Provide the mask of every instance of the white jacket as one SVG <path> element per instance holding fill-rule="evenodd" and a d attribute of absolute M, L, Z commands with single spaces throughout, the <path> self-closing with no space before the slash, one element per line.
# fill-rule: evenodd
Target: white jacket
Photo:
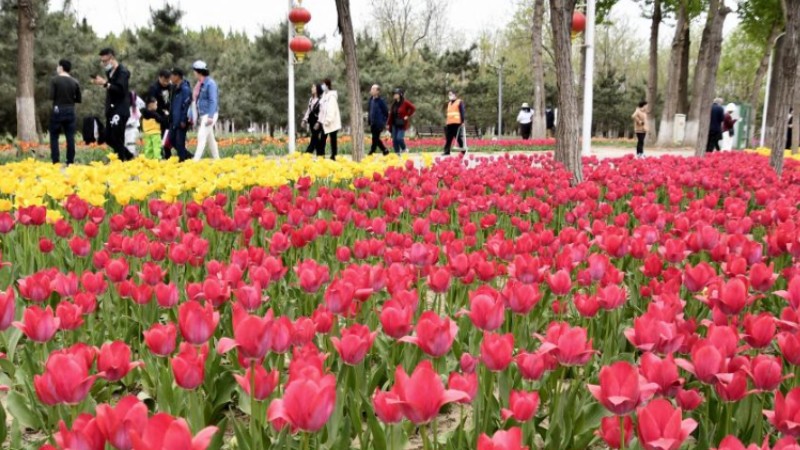
<path fill-rule="evenodd" d="M 326 91 L 323 95 L 320 101 L 320 120 L 325 134 L 329 134 L 342 128 L 340 111 L 338 103 L 338 95 L 337 91 Z"/>

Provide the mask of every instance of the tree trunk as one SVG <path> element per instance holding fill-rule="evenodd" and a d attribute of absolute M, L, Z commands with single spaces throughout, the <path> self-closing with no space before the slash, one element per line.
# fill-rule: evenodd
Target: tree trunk
<path fill-rule="evenodd" d="M 784 9 L 785 21 L 785 33 L 782 39 L 778 50 L 781 54 L 780 63 L 773 66 L 775 71 L 780 74 L 776 79 L 778 85 L 776 89 L 776 96 L 770 98 L 771 110 L 774 106 L 772 129 L 768 136 L 768 144 L 771 149 L 770 163 L 778 175 L 782 175 L 784 151 L 787 131 L 787 117 L 794 98 L 796 88 L 795 83 L 798 76 L 798 60 L 800 60 L 800 0 L 786 0 Z M 795 118 L 793 122 L 793 135 L 798 134 L 796 124 L 800 122 Z M 794 116 L 798 116 L 797 111 Z"/>
<path fill-rule="evenodd" d="M 689 28 L 687 0 L 682 0 L 674 37 L 672 43 L 668 72 L 667 81 L 664 94 L 664 101 L 658 135 L 657 146 L 670 146 L 674 144 L 673 140 L 674 130 L 674 115 L 680 112 L 680 92 L 681 72 L 685 48 L 684 43 L 686 35 L 685 31 Z"/>
<path fill-rule="evenodd" d="M 690 20 L 687 19 L 687 24 L 684 30 L 683 46 L 683 50 L 681 54 L 682 58 L 680 65 L 680 77 L 678 95 L 678 114 L 688 114 L 689 108 L 689 85 L 688 81 L 689 77 L 689 65 L 691 50 L 691 33 Z"/>
<path fill-rule="evenodd" d="M 661 0 L 654 0 L 650 39 L 649 68 L 647 94 L 646 100 L 649 108 L 648 119 L 648 125 L 649 131 L 647 135 L 647 143 L 651 145 L 655 143 L 657 138 L 656 109 L 658 89 L 658 46 L 659 32 L 662 16 Z"/>
<path fill-rule="evenodd" d="M 710 0 L 708 18 L 703 33 L 693 89 L 693 95 L 689 113 L 689 119 L 687 123 L 687 138 L 695 140 L 689 144 L 695 146 L 695 156 L 701 157 L 705 155 L 709 132 L 710 120 L 709 108 L 713 101 L 716 89 L 716 78 L 722 45 L 722 32 L 726 15 L 732 11 L 724 4 L 724 0 Z"/>
<path fill-rule="evenodd" d="M 362 114 L 360 82 L 354 33 L 350 8 L 350 0 L 335 0 L 338 16 L 338 25 L 342 38 L 342 44 L 345 62 L 351 110 L 350 115 L 353 152 L 353 159 L 359 162 L 364 156 L 364 130 Z"/>
<path fill-rule="evenodd" d="M 797 111 L 800 111 L 800 64 L 797 67 L 794 85 L 794 92 L 793 111 L 797 117 L 798 115 Z M 792 133 L 792 139 L 790 143 L 789 142 L 792 154 L 797 154 L 800 146 L 800 132 L 796 131 Z M 800 47 L 796 50 L 798 53 L 798 62 L 800 62 Z M 798 119 L 794 119 L 793 124 L 798 122 Z M 798 126 L 794 124 L 794 129 L 797 130 Z"/>
<path fill-rule="evenodd" d="M 546 137 L 545 96 L 545 80 L 543 56 L 543 33 L 544 11 L 545 5 L 544 0 L 535 0 L 532 33 L 532 49 L 534 92 L 534 98 L 533 105 L 534 115 L 532 129 L 532 139 L 542 139 Z"/>
<path fill-rule="evenodd" d="M 748 143 L 751 141 L 757 128 L 755 119 L 760 111 L 760 101 L 762 85 L 768 70 L 769 63 L 773 46 L 777 37 L 780 32 L 780 27 L 774 26 L 771 31 L 769 39 L 765 44 L 764 51 L 754 78 L 749 97 L 749 102 L 752 108 L 753 126 L 750 127 L 750 132 L 748 138 Z"/>
<path fill-rule="evenodd" d="M 579 143 L 579 135 L 580 127 L 578 122 L 579 114 L 571 56 L 571 36 L 570 36 L 572 16 L 576 0 L 550 0 L 550 8 L 558 94 L 559 121 L 556 132 L 557 138 L 554 159 L 562 163 L 573 176 L 571 181 L 573 185 L 579 183 L 583 180 L 581 155 L 581 149 Z"/>
<path fill-rule="evenodd" d="M 36 25 L 36 20 L 34 0 L 18 0 L 18 38 L 16 102 L 17 118 L 17 140 L 24 142 L 33 142 L 37 140 L 36 125 L 36 114 L 34 93 L 35 89 L 34 58 L 34 32 Z"/>

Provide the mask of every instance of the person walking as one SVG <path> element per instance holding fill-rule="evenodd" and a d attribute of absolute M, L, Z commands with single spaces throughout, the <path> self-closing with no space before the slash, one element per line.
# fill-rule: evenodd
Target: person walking
<path fill-rule="evenodd" d="M 465 120 L 465 109 L 464 102 L 457 97 L 457 93 L 451 89 L 448 93 L 448 100 L 446 118 L 444 155 L 450 155 L 453 140 L 456 139 L 462 154 L 465 153 L 463 149 L 464 147 L 463 139 L 460 130 Z"/>
<path fill-rule="evenodd" d="M 787 139 L 785 149 L 789 151 L 792 147 L 792 143 L 793 121 L 793 109 L 794 108 L 790 107 L 787 123 Z"/>
<path fill-rule="evenodd" d="M 555 111 L 551 106 L 547 106 L 545 110 L 545 114 L 546 126 L 547 134 L 549 138 L 555 138 L 555 125 L 556 127 L 555 118 Z"/>
<path fill-rule="evenodd" d="M 133 155 L 127 148 L 125 144 L 125 129 L 130 116 L 131 101 L 129 89 L 130 72 L 117 60 L 114 50 L 110 48 L 104 48 L 99 53 L 101 64 L 106 73 L 107 79 L 98 75 L 92 78 L 92 83 L 103 87 L 106 91 L 105 109 L 106 119 L 106 142 L 117 155 L 119 160 L 124 162 L 133 159 Z"/>
<path fill-rule="evenodd" d="M 634 123 L 634 130 L 637 137 L 636 158 L 644 158 L 644 144 L 646 135 L 648 131 L 647 114 L 648 116 L 648 103 L 645 101 L 641 101 L 638 105 L 631 117 Z"/>
<path fill-rule="evenodd" d="M 142 130 L 144 134 L 144 149 L 143 153 L 146 159 L 150 159 L 157 160 L 162 158 L 162 143 L 161 130 L 164 126 L 165 118 L 158 109 L 158 98 L 150 96 L 146 101 L 146 107 L 142 113 Z"/>
<path fill-rule="evenodd" d="M 169 70 L 160 70 L 156 81 L 151 85 L 147 93 L 146 98 L 155 98 L 157 102 L 157 110 L 163 119 L 168 119 L 170 112 L 170 102 L 172 94 L 171 73 Z M 161 127 L 160 132 L 162 140 L 163 140 L 170 126 L 169 120 L 164 120 Z M 162 149 L 165 157 L 167 149 Z"/>
<path fill-rule="evenodd" d="M 716 98 L 713 103 L 710 114 L 711 114 L 711 119 L 709 127 L 708 141 L 707 143 L 706 152 L 709 153 L 715 151 L 720 151 L 720 141 L 722 138 L 722 128 L 725 117 L 725 109 L 722 107 L 723 99 L 719 98 Z"/>
<path fill-rule="evenodd" d="M 393 101 L 389 113 L 387 124 L 391 134 L 394 152 L 399 155 L 402 152 L 407 151 L 405 139 L 405 134 L 410 124 L 410 120 L 416 111 L 415 105 L 406 99 L 404 90 L 400 88 L 396 88 L 393 92 Z"/>
<path fill-rule="evenodd" d="M 51 98 L 53 103 L 49 129 L 51 152 L 51 160 L 53 164 L 60 164 L 59 139 L 62 130 L 66 139 L 67 147 L 66 166 L 74 164 L 75 152 L 75 142 L 76 122 L 75 105 L 82 102 L 80 85 L 70 74 L 72 66 L 70 60 L 62 59 L 58 63 L 56 74 L 51 81 Z"/>
<path fill-rule="evenodd" d="M 188 160 L 191 156 L 186 148 L 186 137 L 188 128 L 189 116 L 189 111 L 192 100 L 192 91 L 189 82 L 185 79 L 183 70 L 179 68 L 173 68 L 171 72 L 171 82 L 173 86 L 170 99 L 169 132 L 168 137 L 171 147 L 175 148 L 180 162 Z M 171 156 L 171 151 L 165 148 L 165 156 L 168 160 Z"/>
<path fill-rule="evenodd" d="M 381 135 L 386 126 L 389 112 L 386 103 L 381 96 L 381 86 L 375 83 L 372 87 L 370 92 L 371 96 L 369 100 L 368 111 L 368 122 L 372 136 L 372 143 L 369 155 L 372 155 L 379 148 L 384 155 L 388 155 L 388 151 L 381 139 Z"/>
<path fill-rule="evenodd" d="M 520 127 L 520 134 L 523 140 L 527 140 L 530 138 L 532 129 L 533 114 L 534 114 L 528 103 L 523 103 L 520 111 L 517 117 L 517 121 Z"/>
<path fill-rule="evenodd" d="M 323 131 L 320 122 L 319 124 L 320 106 L 320 102 L 323 91 L 321 85 L 317 84 L 312 84 L 311 89 L 311 95 L 306 112 L 302 120 L 302 124 L 308 127 L 310 137 L 310 141 L 305 153 L 315 153 L 319 145 L 322 138 Z"/>
<path fill-rule="evenodd" d="M 220 159 L 219 151 L 214 132 L 214 127 L 218 119 L 218 111 L 219 105 L 217 84 L 211 76 L 207 65 L 203 60 L 198 60 L 193 63 L 192 67 L 197 80 L 193 93 L 194 109 L 194 113 L 193 117 L 197 128 L 197 136 L 198 142 L 194 157 L 194 161 L 200 161 L 204 153 L 207 144 L 210 149 L 212 158 L 216 160 Z"/>
<path fill-rule="evenodd" d="M 326 140 L 330 137 L 331 147 L 331 159 L 335 161 L 338 153 L 338 143 L 337 134 L 341 127 L 341 115 L 338 103 L 338 92 L 332 89 L 332 81 L 326 78 L 321 85 L 323 93 L 320 102 L 320 120 L 322 127 L 324 133 L 321 138 L 317 150 L 317 156 L 324 157 L 325 153 Z"/>
<path fill-rule="evenodd" d="M 727 110 L 724 116 L 722 128 L 722 150 L 729 151 L 733 149 L 733 139 L 735 132 L 735 123 L 738 121 L 732 117 L 735 111 L 735 104 L 729 104 L 726 109 Z"/>

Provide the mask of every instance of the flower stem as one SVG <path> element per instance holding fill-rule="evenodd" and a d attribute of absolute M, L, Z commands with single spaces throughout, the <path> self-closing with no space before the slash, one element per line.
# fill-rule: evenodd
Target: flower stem
<path fill-rule="evenodd" d="M 625 417 L 623 416 L 619 416 L 618 419 L 619 419 L 620 437 L 620 450 L 625 450 L 625 442 L 626 438 L 625 431 Z"/>
<path fill-rule="evenodd" d="M 426 426 L 422 425 L 419 429 L 423 443 L 423 450 L 431 450 L 429 439 L 427 434 L 427 430 Z"/>
<path fill-rule="evenodd" d="M 254 360 L 250 365 L 250 424 L 251 444 L 251 448 L 255 449 L 261 447 L 260 445 L 258 421 L 259 414 L 258 409 L 258 403 L 255 397 L 256 390 L 255 365 Z"/>

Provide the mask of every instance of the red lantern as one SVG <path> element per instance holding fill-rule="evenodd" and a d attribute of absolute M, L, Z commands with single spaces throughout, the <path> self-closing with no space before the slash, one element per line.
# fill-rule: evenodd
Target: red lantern
<path fill-rule="evenodd" d="M 586 26 L 586 18 L 584 14 L 578 11 L 573 12 L 572 25 L 572 33 L 575 34 L 580 33 L 584 31 Z"/>
<path fill-rule="evenodd" d="M 304 30 L 304 25 L 311 21 L 311 16 L 310 12 L 306 9 L 302 7 L 295 7 L 290 11 L 289 16 L 289 21 L 294 25 L 295 29 L 298 34 L 302 34 Z"/>
<path fill-rule="evenodd" d="M 311 40 L 304 36 L 295 36 L 290 42 L 289 46 L 291 50 L 295 53 L 298 62 L 302 62 L 304 59 L 306 54 L 310 52 L 313 48 L 313 44 Z"/>

